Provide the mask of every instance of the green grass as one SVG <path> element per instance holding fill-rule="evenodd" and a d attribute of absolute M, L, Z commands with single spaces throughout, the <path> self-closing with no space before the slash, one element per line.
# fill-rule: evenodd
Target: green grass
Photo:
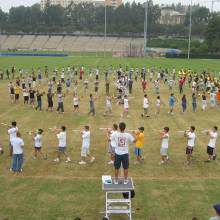
<path fill-rule="evenodd" d="M 9 172 L 10 162 L 7 149 L 8 139 L 5 128 L 0 126 L 0 138 L 6 153 L 0 157 L 0 195 L 1 199 L 0 219 L 7 218 L 11 220 L 68 220 L 80 215 L 83 220 L 98 220 L 101 216 L 100 212 L 104 210 L 104 194 L 101 190 L 101 175 L 106 174 L 113 175 L 114 169 L 107 164 L 109 157 L 107 150 L 105 137 L 97 128 L 109 126 L 114 122 L 121 121 L 120 115 L 122 108 L 113 103 L 113 109 L 114 117 L 103 118 L 104 105 L 104 83 L 102 79 L 98 98 L 96 102 L 97 117 L 87 117 L 88 107 L 88 97 L 83 97 L 82 87 L 79 92 L 81 97 L 80 108 L 80 115 L 73 114 L 71 110 L 72 96 L 66 96 L 64 104 L 66 114 L 60 115 L 44 111 L 38 113 L 28 106 L 23 106 L 22 101 L 17 105 L 10 104 L 7 89 L 8 82 L 4 80 L 0 85 L 0 122 L 9 122 L 16 119 L 25 141 L 25 162 L 23 176 L 15 176 Z M 161 98 L 164 103 L 160 117 L 154 116 L 156 96 L 151 84 L 149 84 L 148 93 L 151 103 L 150 113 L 152 117 L 143 120 L 140 116 L 142 109 L 142 93 L 140 89 L 140 82 L 134 84 L 134 92 L 130 101 L 130 112 L 131 118 L 124 119 L 130 129 L 136 128 L 142 124 L 145 128 L 145 140 L 144 155 L 146 159 L 141 166 L 134 166 L 133 145 L 130 150 L 131 159 L 130 176 L 133 176 L 136 189 L 136 196 L 133 202 L 133 208 L 137 209 L 134 219 L 141 220 L 148 220 L 150 216 L 156 216 L 160 219 L 171 220 L 187 220 L 195 216 L 202 220 L 213 215 L 212 205 L 220 201 L 220 193 L 219 189 L 220 179 L 220 161 L 208 164 L 203 162 L 207 157 L 205 152 L 208 138 L 199 132 L 203 129 L 211 127 L 215 124 L 219 125 L 219 119 L 220 109 L 208 109 L 202 113 L 200 105 L 196 114 L 191 113 L 191 98 L 188 97 L 189 107 L 188 113 L 184 115 L 180 112 L 180 103 L 177 103 L 174 117 L 167 114 L 168 106 L 168 94 L 167 87 L 162 84 L 161 93 Z M 217 60 L 200 60 L 148 59 L 126 58 L 122 59 L 94 57 L 73 57 L 63 58 L 41 58 L 37 57 L 31 58 L 27 57 L 19 58 L 0 57 L 0 70 L 16 65 L 16 69 L 23 68 L 29 70 L 33 67 L 43 67 L 48 64 L 49 68 L 83 64 L 87 68 L 95 68 L 98 64 L 103 72 L 111 64 L 116 68 L 120 64 L 135 68 L 146 66 L 165 67 L 170 69 L 191 68 L 196 71 L 208 70 L 219 71 L 220 65 Z M 85 124 L 91 124 L 91 151 L 96 158 L 95 163 L 84 167 L 78 165 L 81 142 L 79 135 L 71 133 L 70 129 L 80 129 Z M 58 126 L 67 125 L 68 139 L 68 150 L 73 162 L 68 164 L 64 163 L 64 157 L 60 164 L 54 164 L 52 160 L 56 155 L 56 148 L 57 144 L 55 135 L 46 128 L 56 125 Z M 189 167 L 184 166 L 186 140 L 174 131 L 186 129 L 191 123 L 197 127 L 198 137 L 195 152 L 195 162 Z M 24 132 L 31 129 L 45 128 L 43 151 L 48 153 L 49 157 L 48 161 L 32 160 L 32 152 L 33 140 Z M 171 159 L 167 165 L 162 167 L 158 166 L 160 143 L 159 137 L 152 129 L 160 129 L 167 125 L 171 128 L 171 134 L 169 154 Z M 46 88 L 46 82 L 41 86 L 42 91 Z M 43 108 L 46 109 L 46 101 L 44 96 Z M 125 220 L 124 216 L 112 219 Z M 113 81 L 111 87 L 111 93 L 114 94 Z M 188 87 L 185 91 L 189 97 L 190 93 Z M 217 145 L 217 152 L 219 155 L 219 139 Z M 180 99 L 176 87 L 175 89 L 176 96 Z M 90 91 L 95 91 L 92 84 Z M 198 100 L 199 106 L 202 101 Z M 54 100 L 56 107 L 56 98 Z"/>

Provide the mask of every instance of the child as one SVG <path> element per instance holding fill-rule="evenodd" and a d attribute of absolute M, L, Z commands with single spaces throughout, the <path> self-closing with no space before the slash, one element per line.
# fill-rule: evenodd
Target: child
<path fill-rule="evenodd" d="M 202 99 L 202 111 L 205 111 L 207 106 L 207 100 L 205 92 L 203 92 Z"/>
<path fill-rule="evenodd" d="M 128 118 L 129 105 L 129 101 L 127 95 L 125 95 L 124 98 L 124 105 L 123 114 L 122 112 L 121 117 L 124 117 L 126 115 Z"/>
<path fill-rule="evenodd" d="M 186 137 L 188 141 L 187 140 L 187 145 L 186 150 L 187 160 L 185 164 L 188 165 L 189 165 L 192 160 L 192 157 L 193 149 L 195 145 L 195 141 L 196 137 L 195 132 L 195 127 L 193 126 L 191 126 L 189 131 L 185 131 L 184 133 L 184 137 Z"/>
<path fill-rule="evenodd" d="M 42 149 L 42 137 L 43 131 L 42 129 L 38 129 L 36 133 L 32 133 L 32 136 L 35 143 L 34 146 L 34 154 L 33 158 L 34 160 L 37 158 L 38 152 L 41 155 L 43 159 L 46 159 L 46 156 L 43 156 L 41 149 Z"/>
<path fill-rule="evenodd" d="M 35 106 L 35 89 L 34 91 L 31 87 L 29 90 L 30 104 L 30 106 L 31 104 L 33 109 Z"/>
<path fill-rule="evenodd" d="M 52 113 L 53 109 L 53 94 L 51 90 L 52 89 L 49 89 L 47 95 L 48 106 L 47 111 L 49 111 L 49 109 Z"/>
<path fill-rule="evenodd" d="M 106 114 L 112 115 L 112 107 L 111 100 L 112 100 L 110 96 L 107 96 L 106 99 L 106 106 L 104 116 L 108 115 Z"/>
<path fill-rule="evenodd" d="M 42 97 L 44 94 L 44 92 L 42 92 L 42 93 L 37 90 L 36 97 L 37 95 L 37 105 L 35 109 L 38 110 L 38 108 L 41 112 L 42 110 Z"/>
<path fill-rule="evenodd" d="M 81 132 L 82 138 L 82 142 L 81 155 L 81 159 L 79 163 L 81 165 L 85 165 L 86 163 L 85 159 L 86 159 L 87 155 L 90 159 L 91 164 L 93 161 L 94 163 L 95 157 L 91 156 L 89 148 L 90 148 L 90 131 L 89 126 L 85 126 L 83 131 Z"/>
<path fill-rule="evenodd" d="M 208 144 L 207 147 L 208 160 L 204 162 L 210 162 L 211 160 L 215 160 L 216 158 L 215 150 L 217 138 L 218 136 L 218 127 L 216 126 L 214 126 L 212 130 L 206 132 L 207 135 L 209 135 L 210 139 Z"/>
<path fill-rule="evenodd" d="M 214 91 L 211 91 L 210 96 L 210 104 L 211 108 L 217 107 L 216 106 L 216 95 Z"/>
<path fill-rule="evenodd" d="M 160 109 L 161 103 L 160 96 L 157 96 L 156 103 L 156 114 L 159 115 L 160 113 Z"/>
<path fill-rule="evenodd" d="M 143 107 L 144 111 L 141 115 L 142 117 L 146 116 L 144 117 L 151 117 L 148 115 L 149 103 L 148 98 L 146 93 L 144 96 L 143 103 Z"/>
<path fill-rule="evenodd" d="M 73 96 L 73 108 L 74 106 L 73 112 L 79 112 L 79 98 L 77 94 L 75 93 Z"/>
<path fill-rule="evenodd" d="M 168 157 L 167 153 L 169 145 L 169 127 L 164 127 L 164 130 L 162 132 L 158 132 L 160 133 L 160 137 L 162 141 L 161 146 L 160 152 L 161 158 L 161 160 L 159 164 L 160 165 L 164 164 L 169 158 Z"/>
<path fill-rule="evenodd" d="M 182 97 L 182 111 L 184 114 L 187 108 L 187 102 L 185 93 Z"/>
<path fill-rule="evenodd" d="M 174 107 L 175 101 L 176 101 L 173 93 L 172 92 L 169 98 L 169 107 L 170 109 L 168 113 L 173 115 L 174 114 L 173 110 L 174 112 Z"/>
<path fill-rule="evenodd" d="M 66 158 L 66 161 L 65 162 L 67 163 L 71 161 L 70 157 L 67 155 L 66 150 L 67 149 L 66 142 L 66 128 L 67 127 L 63 126 L 62 125 L 60 129 L 55 129 L 56 133 L 57 131 L 57 136 L 56 134 L 58 141 L 58 147 L 57 158 L 53 160 L 55 161 L 53 162 L 59 162 L 60 160 L 61 154 L 63 153 Z"/>
<path fill-rule="evenodd" d="M 95 115 L 95 108 L 94 103 L 95 99 L 94 99 L 92 94 L 90 94 L 89 105 L 90 103 L 90 110 L 88 114 L 90 115 L 91 113 L 94 117 Z"/>
<path fill-rule="evenodd" d="M 194 92 L 192 95 L 192 109 L 194 113 L 196 112 L 197 104 L 197 100 L 196 95 Z"/>
<path fill-rule="evenodd" d="M 135 153 L 136 159 L 135 164 L 139 164 L 143 159 L 142 155 L 142 151 L 144 144 L 144 127 L 140 127 L 139 129 L 138 127 L 138 130 L 134 132 L 136 137 L 135 148 Z"/>
<path fill-rule="evenodd" d="M 64 96 L 60 91 L 57 95 L 58 106 L 57 109 L 57 113 L 64 113 L 64 109 L 63 98 Z"/>
<path fill-rule="evenodd" d="M 27 88 L 24 88 L 23 91 L 24 104 L 28 104 L 29 100 L 29 92 Z"/>
<path fill-rule="evenodd" d="M 116 133 L 117 133 L 118 126 L 117 124 L 113 124 L 112 128 L 111 130 L 107 130 L 107 136 L 109 145 L 110 161 L 108 163 L 109 165 L 114 164 L 115 155 L 115 151 L 116 143 L 114 139 L 112 138 L 115 134 Z"/>

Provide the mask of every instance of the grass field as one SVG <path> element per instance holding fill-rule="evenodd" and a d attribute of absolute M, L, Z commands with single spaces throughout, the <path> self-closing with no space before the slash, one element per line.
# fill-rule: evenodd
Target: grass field
<path fill-rule="evenodd" d="M 0 81 L 0 122 L 9 122 L 14 119 L 18 121 L 18 126 L 22 133 L 25 143 L 25 158 L 24 171 L 21 176 L 15 176 L 9 172 L 10 160 L 7 150 L 8 140 L 6 128 L 0 126 L 0 137 L 6 153 L 0 157 L 0 195 L 1 199 L 0 206 L 0 220 L 7 218 L 11 220 L 71 220 L 78 215 L 84 220 L 97 220 L 101 218 L 100 212 L 104 210 L 104 194 L 101 190 L 101 175 L 106 174 L 113 175 L 113 168 L 106 164 L 109 158 L 106 145 L 106 140 L 98 128 L 109 126 L 114 122 L 121 121 L 120 115 L 122 108 L 113 103 L 113 117 L 103 117 L 105 104 L 104 89 L 104 82 L 102 81 L 96 105 L 97 117 L 87 116 L 89 106 L 88 97 L 83 97 L 81 87 L 80 92 L 81 99 L 80 106 L 80 116 L 71 112 L 72 96 L 67 96 L 64 102 L 65 114 L 61 115 L 44 111 L 38 113 L 29 106 L 24 106 L 22 100 L 18 105 L 10 104 L 7 89 L 8 81 Z M 156 95 L 150 83 L 147 91 L 151 104 L 150 110 L 151 118 L 141 119 L 143 95 L 140 88 L 140 82 L 134 84 L 134 91 L 130 103 L 130 118 L 124 119 L 128 128 L 133 129 L 141 125 L 145 126 L 145 143 L 144 152 L 145 160 L 143 164 L 139 166 L 134 164 L 133 146 L 131 146 L 130 153 L 131 157 L 130 176 L 133 176 L 136 189 L 136 196 L 133 201 L 133 208 L 137 209 L 134 220 L 147 220 L 152 216 L 165 220 L 188 220 L 195 216 L 202 220 L 213 215 L 212 204 L 220 202 L 220 159 L 206 165 L 203 160 L 207 159 L 206 148 L 208 137 L 203 135 L 199 131 L 209 128 L 216 124 L 220 127 L 220 109 L 212 109 L 208 108 L 206 112 L 201 112 L 200 101 L 197 114 L 191 112 L 191 101 L 189 89 L 185 89 L 189 101 L 188 113 L 184 115 L 180 112 L 180 101 L 177 105 L 174 116 L 168 115 L 168 90 L 166 86 L 161 86 L 161 98 L 164 103 L 160 117 L 154 115 Z M 148 67 L 152 66 L 166 68 L 190 68 L 195 71 L 210 70 L 219 72 L 220 64 L 218 60 L 204 60 L 146 59 L 127 58 L 119 59 L 109 57 L 105 58 L 97 57 L 73 57 L 62 58 L 18 58 L 0 57 L 0 69 L 5 69 L 15 65 L 17 69 L 22 68 L 30 71 L 31 67 L 43 67 L 47 65 L 51 68 L 72 65 L 83 65 L 87 68 L 94 68 L 98 65 L 102 71 L 111 64 L 116 68 L 120 65 L 136 68 Z M 79 135 L 72 133 L 70 129 L 80 129 L 85 124 L 91 125 L 91 151 L 97 159 L 94 164 L 83 166 L 78 165 L 81 143 Z M 58 165 L 52 161 L 56 155 L 56 137 L 47 128 L 54 126 L 58 126 L 67 125 L 68 139 L 68 150 L 73 162 L 68 164 L 64 163 L 64 158 Z M 183 130 L 194 124 L 198 130 L 198 135 L 195 152 L 195 162 L 189 166 L 184 166 L 186 140 L 175 130 Z M 24 131 L 37 128 L 44 128 L 44 150 L 49 156 L 47 161 L 32 160 L 33 141 Z M 158 166 L 159 159 L 160 141 L 157 134 L 151 129 L 160 129 L 167 125 L 171 128 L 171 133 L 169 154 L 171 159 L 166 166 Z M 43 106 L 44 110 L 47 104 L 44 96 Z M 124 216 L 110 218 L 124 220 Z M 114 92 L 113 83 L 111 83 L 111 93 Z M 220 153 L 218 139 L 217 148 L 217 153 Z M 93 83 L 89 90 L 94 92 Z M 46 82 L 41 89 L 46 89 Z M 178 99 L 180 99 L 176 88 L 175 88 Z"/>

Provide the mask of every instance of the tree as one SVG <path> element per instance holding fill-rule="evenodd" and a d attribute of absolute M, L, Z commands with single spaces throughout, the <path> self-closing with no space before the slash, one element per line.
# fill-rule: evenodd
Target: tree
<path fill-rule="evenodd" d="M 211 52 L 220 53 L 220 16 L 218 15 L 214 15 L 209 21 L 206 34 L 206 42 Z"/>

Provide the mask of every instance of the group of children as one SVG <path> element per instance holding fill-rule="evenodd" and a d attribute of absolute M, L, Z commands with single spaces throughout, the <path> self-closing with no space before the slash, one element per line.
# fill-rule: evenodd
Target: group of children
<path fill-rule="evenodd" d="M 106 131 L 106 135 L 108 142 L 108 151 L 110 155 L 110 160 L 107 164 L 114 164 L 115 169 L 116 185 L 121 165 L 123 166 L 124 172 L 125 182 L 128 181 L 129 155 L 129 143 L 135 144 L 134 151 L 136 158 L 135 164 L 140 164 L 144 161 L 143 153 L 143 149 L 145 145 L 144 136 L 144 127 L 142 126 L 135 130 L 129 130 L 126 133 L 126 124 L 122 122 L 118 124 L 113 124 L 112 128 L 102 128 Z M 24 145 L 24 141 L 15 121 L 13 121 L 9 127 L 8 131 L 9 139 L 10 155 L 12 156 L 11 171 L 18 173 L 22 172 L 23 157 Z M 58 144 L 57 145 L 57 157 L 52 161 L 56 162 L 60 162 L 62 154 L 64 155 L 67 163 L 72 161 L 67 152 L 67 135 L 65 126 L 61 126 L 60 128 L 50 128 L 51 132 L 55 132 Z M 83 165 L 87 164 L 86 158 L 88 158 L 90 163 L 94 163 L 95 157 L 90 154 L 90 127 L 86 125 L 82 131 L 74 130 L 81 133 L 82 142 L 79 165 Z M 161 160 L 158 165 L 164 165 L 169 159 L 168 154 L 170 133 L 169 135 L 170 128 L 166 126 L 162 131 L 157 131 L 161 140 L 161 146 L 160 150 Z M 186 155 L 186 160 L 185 164 L 188 165 L 192 162 L 192 157 L 195 146 L 196 135 L 194 126 L 191 126 L 189 130 L 183 131 L 179 131 L 187 138 Z M 209 162 L 216 159 L 216 143 L 218 136 L 218 127 L 214 126 L 211 130 L 206 130 L 202 132 L 208 135 L 210 139 L 207 146 L 208 159 L 204 162 Z M 28 132 L 28 134 L 32 136 L 34 143 L 33 160 L 40 156 L 43 159 L 47 159 L 48 155 L 42 153 L 43 139 L 43 129 L 39 129 L 34 132 Z M 0 151 L 3 152 L 2 147 Z"/>
<path fill-rule="evenodd" d="M 177 72 L 174 68 L 172 74 L 169 74 L 168 70 L 159 69 L 157 75 L 155 70 L 151 68 L 147 70 L 143 68 L 141 72 L 137 68 L 135 73 L 133 69 L 124 69 L 120 66 L 119 70 L 113 71 L 112 69 L 105 72 L 105 85 L 106 89 L 105 94 L 105 109 L 104 116 L 112 115 L 112 103 L 116 98 L 116 103 L 123 106 L 121 117 L 129 116 L 130 102 L 129 94 L 132 94 L 133 78 L 137 81 L 140 79 L 143 92 L 144 92 L 143 105 L 143 112 L 141 116 L 149 117 L 149 111 L 152 103 L 147 95 L 147 76 L 151 82 L 156 74 L 157 79 L 153 84 L 156 93 L 155 106 L 156 109 L 155 114 L 160 114 L 162 104 L 168 103 L 168 113 L 174 114 L 176 102 L 180 102 L 183 114 L 187 111 L 189 101 L 184 91 L 187 81 L 191 92 L 192 111 L 196 112 L 198 104 L 198 99 L 201 99 L 201 105 L 202 111 L 205 111 L 208 105 L 208 96 L 210 100 L 210 107 L 213 108 L 220 104 L 220 99 L 219 80 L 217 77 L 212 77 L 211 74 L 205 72 L 193 75 L 191 70 L 181 70 L 179 73 L 179 77 L 178 86 L 179 84 L 180 101 L 174 94 L 173 88 L 177 81 Z M 84 96 L 88 95 L 89 84 L 93 81 L 91 71 L 89 73 L 90 78 L 83 81 L 83 77 L 85 77 L 85 71 L 84 67 L 80 67 L 80 77 L 78 81 L 76 73 L 75 78 L 71 77 L 71 71 L 75 72 L 68 67 L 67 71 L 69 78 L 65 80 L 65 68 L 63 67 L 61 72 L 60 79 L 57 80 L 58 76 L 58 69 L 55 67 L 53 79 L 49 80 L 48 79 L 47 92 L 42 91 L 43 79 L 42 73 L 38 70 L 38 77 L 35 76 L 34 70 L 32 70 L 32 75 L 25 78 L 22 74 L 22 78 L 18 77 L 16 78 L 15 83 L 10 82 L 8 86 L 10 97 L 12 103 L 18 103 L 21 92 L 24 98 L 24 104 L 29 104 L 37 110 L 42 110 L 43 104 L 43 96 L 46 95 L 47 99 L 47 106 L 46 110 L 54 111 L 54 95 L 57 99 L 57 112 L 64 113 L 64 97 L 70 94 L 71 90 L 71 86 L 73 83 L 73 90 L 72 105 L 73 112 L 79 112 L 79 107 L 81 100 L 79 97 L 79 88 L 84 86 Z M 95 101 L 98 94 L 100 82 L 99 77 L 100 72 L 98 67 L 95 71 L 95 79 L 94 86 L 95 97 L 91 94 L 89 94 L 89 114 L 95 116 Z M 170 94 L 170 95 L 167 101 L 162 101 L 160 94 L 160 87 L 162 83 L 167 84 Z M 110 96 L 110 78 L 112 74 L 115 81 L 114 95 Z M 48 66 L 45 70 L 45 76 L 50 77 L 48 76 Z M 37 103 L 34 102 L 36 98 Z"/>

